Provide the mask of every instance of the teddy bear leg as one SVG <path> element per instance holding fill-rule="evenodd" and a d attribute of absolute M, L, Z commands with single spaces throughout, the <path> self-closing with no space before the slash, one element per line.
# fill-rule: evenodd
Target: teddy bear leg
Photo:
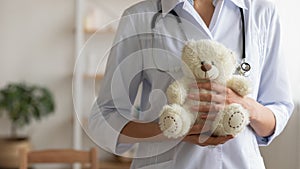
<path fill-rule="evenodd" d="M 219 112 L 213 124 L 213 128 L 214 128 L 213 134 L 218 136 L 231 135 L 235 136 L 241 132 L 242 132 L 245 127 L 245 126 L 249 124 L 249 115 L 247 110 L 243 108 L 240 104 L 239 104 L 234 103 L 227 106 L 222 110 Z"/>
<path fill-rule="evenodd" d="M 169 138 L 177 138 L 183 136 L 188 133 L 189 130 L 194 123 L 194 122 L 196 118 L 195 114 L 193 114 L 187 111 L 181 106 L 177 104 L 173 104 L 171 105 L 166 105 L 164 106 L 160 116 L 159 121 L 160 128 L 163 132 L 163 134 Z"/>

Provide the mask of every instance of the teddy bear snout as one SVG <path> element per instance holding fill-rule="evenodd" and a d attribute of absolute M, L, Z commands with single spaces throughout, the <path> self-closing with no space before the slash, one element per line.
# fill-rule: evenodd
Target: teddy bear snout
<path fill-rule="evenodd" d="M 210 69 L 211 71 L 212 66 L 209 64 L 204 63 L 204 64 L 201 65 L 201 70 L 205 72 L 209 71 Z"/>

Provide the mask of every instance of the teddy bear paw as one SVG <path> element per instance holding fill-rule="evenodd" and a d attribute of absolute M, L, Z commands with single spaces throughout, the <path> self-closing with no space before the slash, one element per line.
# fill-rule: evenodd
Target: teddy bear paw
<path fill-rule="evenodd" d="M 223 114 L 223 117 L 221 121 L 223 130 L 221 135 L 231 135 L 235 136 L 239 133 L 242 132 L 246 125 L 248 125 L 249 121 L 249 116 L 247 110 L 245 109 L 239 104 L 234 103 L 227 106 L 226 106 L 221 114 Z M 220 133 L 217 134 L 220 135 Z"/>
<path fill-rule="evenodd" d="M 242 131 L 249 122 L 249 115 L 247 110 L 243 108 L 240 104 L 232 104 L 228 106 L 223 110 L 227 113 L 224 114 L 223 120 L 223 124 L 225 131 L 235 136 L 236 135 Z"/>
<path fill-rule="evenodd" d="M 160 117 L 159 120 L 160 129 L 164 132 L 162 133 L 169 138 L 177 138 L 182 136 L 188 133 L 189 130 L 191 125 L 190 119 L 188 119 L 186 110 L 184 108 L 177 104 L 173 104 L 171 105 L 165 105 L 163 109 Z"/>

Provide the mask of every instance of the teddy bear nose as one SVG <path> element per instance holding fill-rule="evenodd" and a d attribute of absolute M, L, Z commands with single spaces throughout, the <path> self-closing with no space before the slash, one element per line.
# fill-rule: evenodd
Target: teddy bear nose
<path fill-rule="evenodd" d="M 201 70 L 206 72 L 207 71 L 208 71 L 213 67 L 209 64 L 204 64 L 201 66 Z"/>

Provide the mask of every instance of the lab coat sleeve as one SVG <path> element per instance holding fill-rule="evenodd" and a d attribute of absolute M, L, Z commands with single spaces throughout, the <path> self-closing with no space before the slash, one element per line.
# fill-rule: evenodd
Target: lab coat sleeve
<path fill-rule="evenodd" d="M 125 125 L 132 120 L 132 115 L 133 105 L 142 77 L 142 56 L 139 54 L 140 48 L 138 37 L 130 14 L 126 11 L 125 11 L 120 21 L 116 36 L 110 52 L 104 77 L 101 83 L 100 92 L 98 97 L 92 108 L 92 112 L 89 118 L 89 128 L 88 133 L 96 144 L 97 143 L 101 148 L 112 153 L 120 154 L 128 149 L 131 145 L 121 144 L 118 143 L 119 134 Z"/>
<path fill-rule="evenodd" d="M 278 15 L 275 7 L 269 11 L 269 16 L 271 16 L 271 19 L 267 19 L 270 23 L 268 24 L 269 26 L 266 31 L 267 32 L 267 36 L 265 44 L 266 50 L 265 60 L 263 64 L 258 96 L 258 102 L 262 104 L 266 107 L 270 109 L 273 113 L 276 120 L 276 124 L 274 133 L 268 137 L 264 137 L 256 136 L 259 145 L 269 145 L 275 137 L 281 133 L 285 127 L 292 113 L 294 107 L 291 94 L 289 81 L 288 77 L 287 68 L 285 64 L 285 58 L 282 52 L 281 35 L 280 24 Z"/>

